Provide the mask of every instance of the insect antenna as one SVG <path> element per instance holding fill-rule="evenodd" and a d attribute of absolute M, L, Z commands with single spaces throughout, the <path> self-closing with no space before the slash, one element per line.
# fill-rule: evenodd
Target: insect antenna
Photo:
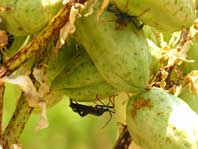
<path fill-rule="evenodd" d="M 105 110 L 105 107 L 107 112 L 108 110 L 108 112 L 110 116 L 110 117 L 107 122 L 106 122 L 102 128 L 104 128 L 111 120 L 113 115 L 111 114 L 116 112 L 114 107 L 115 103 L 114 105 L 115 96 L 117 95 L 112 95 L 114 96 L 110 96 L 109 99 L 108 103 L 106 104 L 100 100 L 100 99 L 97 95 L 96 98 L 102 105 L 96 105 L 99 106 Z"/>

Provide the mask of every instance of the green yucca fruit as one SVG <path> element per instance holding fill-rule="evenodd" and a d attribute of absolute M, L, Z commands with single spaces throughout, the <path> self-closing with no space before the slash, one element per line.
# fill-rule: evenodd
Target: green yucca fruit
<path fill-rule="evenodd" d="M 198 118 L 196 114 L 184 101 L 177 97 L 172 95 L 168 94 L 165 90 L 157 88 L 152 88 L 150 91 L 146 91 L 131 98 L 128 103 L 127 110 L 127 118 L 128 128 L 131 135 L 135 142 L 143 148 L 141 149 L 194 149 L 198 148 L 198 134 L 197 136 L 198 128 Z"/>
<path fill-rule="evenodd" d="M 153 0 L 111 0 L 116 3 L 117 7 L 121 9 L 124 12 L 132 16 L 136 16 L 143 22 L 160 30 L 161 31 L 170 32 L 174 32 L 188 27 L 192 25 L 196 17 L 195 10 L 195 4 L 193 0 L 175 0 L 177 1 L 171 0 L 157 0 L 159 1 Z"/>
<path fill-rule="evenodd" d="M 30 34 L 33 34 L 41 30 L 48 22 L 58 11 L 61 8 L 62 4 L 62 0 L 20 0 L 16 1 L 10 0 L 1 0 L 0 2 L 0 6 L 2 7 L 9 8 L 9 11 L 7 11 L 0 13 L 0 17 L 2 17 L 2 20 L 5 26 L 7 31 L 12 34 L 18 36 L 22 36 Z"/>
<path fill-rule="evenodd" d="M 55 92 L 61 92 L 67 96 L 76 100 L 81 101 L 88 101 L 95 100 L 98 98 L 102 99 L 113 95 L 117 93 L 117 90 L 106 82 L 100 75 L 97 70 L 95 66 L 90 58 L 84 50 L 85 49 L 81 49 L 78 55 L 71 59 L 69 63 L 65 66 L 64 70 L 61 71 L 53 81 L 51 87 L 51 92 L 55 94 Z"/>
<path fill-rule="evenodd" d="M 84 17 L 76 21 L 76 35 L 79 40 L 84 46 L 94 63 L 97 69 L 101 75 L 106 81 L 117 89 L 121 91 L 134 92 L 138 92 L 143 90 L 147 85 L 149 77 L 150 55 L 147 43 L 144 34 L 141 29 L 136 28 L 136 26 L 130 23 L 122 29 L 118 30 L 114 29 L 120 25 L 116 23 L 117 18 L 112 12 L 105 11 L 98 20 L 95 13 L 87 17 Z"/>

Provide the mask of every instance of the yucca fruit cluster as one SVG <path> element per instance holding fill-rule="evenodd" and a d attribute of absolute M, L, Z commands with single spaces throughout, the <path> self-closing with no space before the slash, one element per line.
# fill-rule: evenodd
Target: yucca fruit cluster
<path fill-rule="evenodd" d="M 115 0 L 72 1 L 50 0 L 46 1 L 40 0 L 31 0 L 33 1 L 21 0 L 16 1 L 8 0 L 1 0 L 0 5 L 0 15 L 1 19 L 0 28 L 0 36 L 1 60 L 0 75 L 3 81 L 19 85 L 28 99 L 29 106 L 33 108 L 38 107 L 43 108 L 41 101 L 49 107 L 54 105 L 61 100 L 61 96 L 65 95 L 76 101 L 83 102 L 93 102 L 118 95 L 119 93 L 124 92 L 130 95 L 126 111 L 126 122 L 128 130 L 133 140 L 143 149 L 198 149 L 198 118 L 197 114 L 198 108 L 198 56 L 197 47 L 198 29 L 196 17 L 196 1 L 192 0 Z M 9 136 L 5 144 L 11 144 L 14 142 L 9 142 Z M 12 35 L 12 41 L 7 35 Z M 64 13 L 59 12 L 65 8 Z M 27 71 L 31 71 L 29 74 L 27 78 Z M 22 80 L 26 80 L 25 86 Z"/>

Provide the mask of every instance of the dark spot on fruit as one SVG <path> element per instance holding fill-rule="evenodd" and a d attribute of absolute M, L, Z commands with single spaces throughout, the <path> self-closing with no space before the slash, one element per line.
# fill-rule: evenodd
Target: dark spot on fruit
<path fill-rule="evenodd" d="M 20 27 L 17 29 L 20 31 L 24 30 Z"/>
<path fill-rule="evenodd" d="M 141 98 L 137 99 L 132 105 L 131 114 L 132 118 L 135 118 L 137 111 L 138 110 L 142 108 L 147 108 L 151 109 L 153 106 L 150 99 L 145 100 L 142 96 Z"/>
<path fill-rule="evenodd" d="M 136 57 L 138 55 L 135 51 L 134 54 Z"/>
<path fill-rule="evenodd" d="M 163 112 L 158 112 L 157 115 L 159 116 L 163 115 Z"/>

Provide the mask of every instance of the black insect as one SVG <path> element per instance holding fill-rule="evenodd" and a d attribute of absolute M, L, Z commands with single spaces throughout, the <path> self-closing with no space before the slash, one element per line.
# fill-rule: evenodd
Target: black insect
<path fill-rule="evenodd" d="M 113 112 L 114 113 L 115 113 L 114 106 L 104 105 L 97 105 L 93 106 L 80 104 L 72 99 L 70 99 L 70 105 L 69 105 L 72 109 L 73 111 L 78 113 L 81 117 L 87 116 L 89 114 L 97 116 L 100 116 L 104 114 L 102 113 L 109 112 L 111 116 Z"/>
<path fill-rule="evenodd" d="M 142 28 L 144 24 L 143 23 L 141 24 L 137 18 L 137 16 L 130 16 L 127 14 L 120 11 L 115 4 L 109 4 L 108 8 L 106 9 L 110 12 L 114 13 L 117 18 L 116 21 L 116 23 L 119 25 L 114 29 L 119 30 L 120 30 L 127 26 L 129 23 L 133 23 L 131 24 L 135 25 L 136 28 L 140 29 Z"/>
<path fill-rule="evenodd" d="M 7 32 L 8 38 L 8 45 L 7 43 L 6 48 L 10 48 L 10 47 L 14 41 L 14 36 Z"/>
<path fill-rule="evenodd" d="M 112 117 L 112 113 L 115 113 L 114 104 L 112 105 L 104 105 L 106 104 L 92 106 L 90 105 L 86 105 L 80 104 L 72 99 L 70 97 L 70 105 L 69 105 L 72 109 L 73 111 L 77 113 L 82 117 L 84 117 L 88 115 L 89 114 L 97 116 L 100 116 L 104 114 L 102 113 L 108 112 L 110 114 L 110 118 L 108 122 L 104 125 L 108 124 Z"/>

